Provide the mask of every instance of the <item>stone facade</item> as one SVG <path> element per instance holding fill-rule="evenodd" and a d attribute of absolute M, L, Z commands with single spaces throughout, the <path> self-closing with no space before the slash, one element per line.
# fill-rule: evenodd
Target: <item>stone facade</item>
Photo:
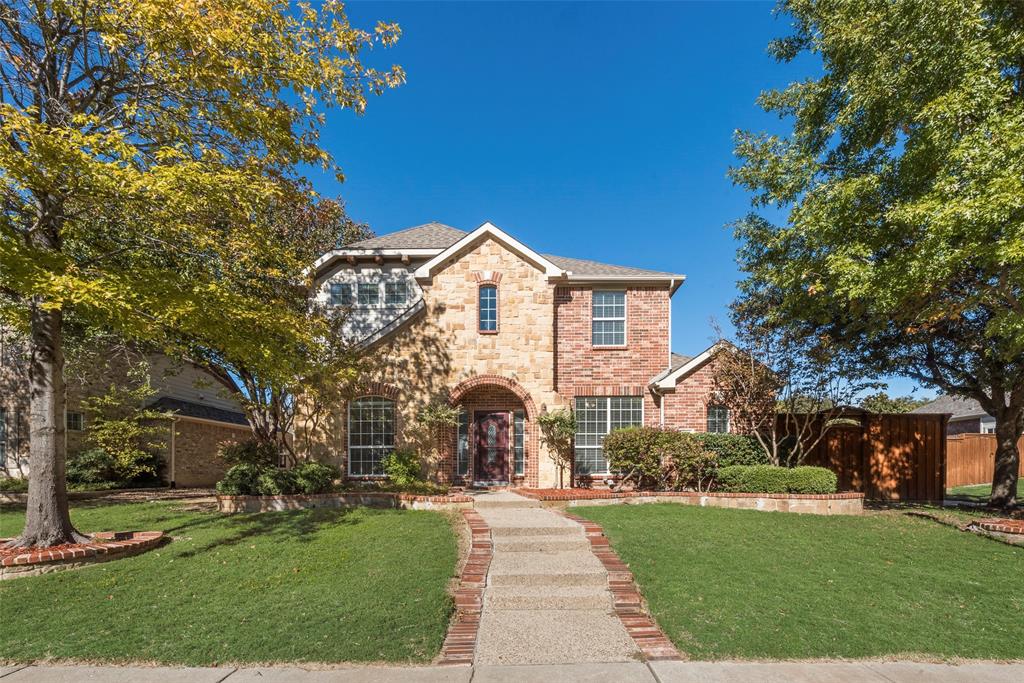
<path fill-rule="evenodd" d="M 514 450 L 509 450 L 508 485 L 542 489 L 558 485 L 558 469 L 541 437 L 537 416 L 552 410 L 573 407 L 576 397 L 642 397 L 644 424 L 703 431 L 706 423 L 707 373 L 698 372 L 680 382 L 676 392 L 662 396 L 652 387 L 652 379 L 666 372 L 671 362 L 669 342 L 670 300 L 680 276 L 626 277 L 567 282 L 519 244 L 484 233 L 444 253 L 429 271 L 419 268 L 428 258 L 391 253 L 384 257 L 346 249 L 324 267 L 316 295 L 321 301 L 329 284 L 349 277 L 340 271 L 367 273 L 363 263 L 373 258 L 379 271 L 394 273 L 400 259 L 409 273 L 417 273 L 418 298 L 408 309 L 417 311 L 368 349 L 362 376 L 348 397 L 325 411 L 307 411 L 297 420 L 296 445 L 309 458 L 332 463 L 349 475 L 348 414 L 351 399 L 375 396 L 394 401 L 395 448 L 412 447 L 426 454 L 428 473 L 434 480 L 459 484 L 479 482 L 476 417 L 493 412 L 506 413 L 510 427 L 518 410 L 523 414 L 524 466 L 520 475 L 514 469 Z M 624 291 L 626 300 L 625 345 L 599 348 L 592 343 L 592 298 L 595 290 Z M 416 418 L 431 403 L 458 406 L 465 416 L 469 471 L 459 472 L 459 429 L 427 430 Z M 480 287 L 497 287 L 497 329 L 479 330 Z"/>

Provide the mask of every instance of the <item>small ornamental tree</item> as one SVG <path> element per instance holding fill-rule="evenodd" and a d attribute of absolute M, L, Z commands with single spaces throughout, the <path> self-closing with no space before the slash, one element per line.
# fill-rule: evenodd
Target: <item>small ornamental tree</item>
<path fill-rule="evenodd" d="M 537 420 L 541 434 L 541 440 L 547 448 L 548 454 L 558 470 L 558 488 L 564 488 L 564 474 L 566 470 L 571 471 L 573 465 L 574 447 L 574 442 L 577 426 L 575 415 L 570 409 L 560 409 L 540 414 Z"/>

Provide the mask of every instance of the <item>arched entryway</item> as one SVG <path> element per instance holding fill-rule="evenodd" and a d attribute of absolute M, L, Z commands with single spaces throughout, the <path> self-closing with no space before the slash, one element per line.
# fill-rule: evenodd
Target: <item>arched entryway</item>
<path fill-rule="evenodd" d="M 449 394 L 450 405 L 460 407 L 460 423 L 450 442 L 452 480 L 465 485 L 482 486 L 536 486 L 538 478 L 538 442 L 535 404 L 527 391 L 513 379 L 491 375 L 479 375 L 463 381 Z"/>

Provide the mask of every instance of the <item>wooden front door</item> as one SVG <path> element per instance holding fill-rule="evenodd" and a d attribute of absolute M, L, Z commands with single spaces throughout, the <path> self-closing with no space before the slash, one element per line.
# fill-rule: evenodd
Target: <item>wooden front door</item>
<path fill-rule="evenodd" d="M 508 482 L 509 421 L 507 412 L 475 413 L 476 466 L 474 479 L 478 481 L 495 482 Z"/>

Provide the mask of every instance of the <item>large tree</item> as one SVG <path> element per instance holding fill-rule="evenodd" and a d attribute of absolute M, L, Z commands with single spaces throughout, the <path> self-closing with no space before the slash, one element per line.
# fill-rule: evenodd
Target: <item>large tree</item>
<path fill-rule="evenodd" d="M 323 109 L 337 105 L 363 112 L 368 94 L 402 82 L 401 68 L 376 72 L 359 61 L 366 47 L 397 40 L 398 26 L 381 24 L 369 33 L 350 26 L 339 3 L 292 6 L 281 0 L 1 0 L 0 11 L 0 266 L 1 310 L 28 335 L 30 350 L 30 484 L 25 530 L 11 545 L 40 546 L 83 540 L 69 520 L 65 485 L 63 342 L 65 316 L 137 340 L 191 339 L 274 373 L 276 359 L 304 350 L 312 340 L 307 324 L 273 299 L 277 282 L 296 279 L 278 265 L 291 262 L 290 245 L 275 241 L 273 231 L 250 217 L 275 197 L 279 177 L 292 175 L 299 163 L 335 168 L 328 154 L 317 144 Z"/>
<path fill-rule="evenodd" d="M 991 505 L 1014 506 L 1019 458 L 1015 442 L 1024 429 L 1024 3 L 1008 0 L 784 0 L 778 9 L 792 20 L 793 34 L 771 43 L 770 52 L 783 62 L 804 54 L 821 61 L 821 75 L 761 94 L 760 105 L 792 125 L 787 136 L 738 132 L 736 152 L 743 163 L 731 172 L 735 181 L 753 191 L 755 208 L 775 206 L 788 214 L 784 225 L 772 224 L 771 215 L 751 215 L 737 224 L 742 270 L 741 303 L 770 299 L 774 305 L 762 308 L 764 324 L 822 338 L 874 373 L 903 375 L 948 393 L 975 399 L 996 419 L 998 444 Z"/>

